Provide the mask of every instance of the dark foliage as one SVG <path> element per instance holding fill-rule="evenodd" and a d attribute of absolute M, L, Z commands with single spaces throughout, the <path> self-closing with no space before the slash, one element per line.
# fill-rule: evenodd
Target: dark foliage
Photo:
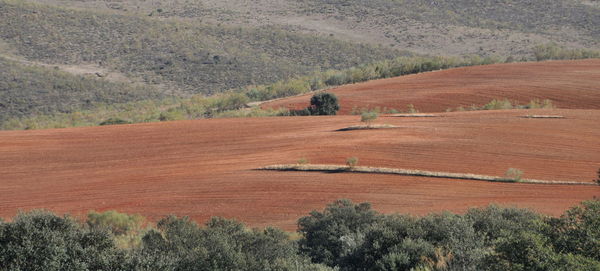
<path fill-rule="evenodd" d="M 311 98 L 310 105 L 308 109 L 311 113 L 311 115 L 335 115 L 340 108 L 337 97 L 332 93 L 325 92 L 321 92 L 316 94 Z"/>
<path fill-rule="evenodd" d="M 442 213 L 419 217 L 403 215 L 382 215 L 373 210 L 368 203 L 355 204 L 348 200 L 339 200 L 330 204 L 322 211 L 314 211 L 298 221 L 300 240 L 294 241 L 284 232 L 275 228 L 249 229 L 239 222 L 218 218 L 211 219 L 202 228 L 188 218 L 166 217 L 158 222 L 156 228 L 140 232 L 141 244 L 129 248 L 116 247 L 114 240 L 137 224 L 141 218 L 117 213 L 94 213 L 86 224 L 81 224 L 68 217 L 61 217 L 42 211 L 20 214 L 11 222 L 0 221 L 0 270 L 413 270 L 600 270 L 600 200 L 591 200 L 569 210 L 560 218 L 549 218 L 528 210 L 493 206 L 471 209 L 464 215 Z M 106 229 L 111 229 L 120 235 L 114 235 Z"/>
<path fill-rule="evenodd" d="M 122 269 L 121 264 L 124 258 L 125 254 L 115 247 L 112 237 L 108 231 L 92 230 L 84 228 L 74 220 L 68 217 L 58 217 L 51 213 L 43 211 L 34 211 L 30 213 L 24 213 L 17 215 L 11 223 L 0 223 L 0 270 L 117 270 Z"/>
<path fill-rule="evenodd" d="M 109 125 L 129 124 L 132 122 L 130 122 L 122 119 L 116 118 L 110 118 L 104 121 L 99 124 L 100 126 Z"/>

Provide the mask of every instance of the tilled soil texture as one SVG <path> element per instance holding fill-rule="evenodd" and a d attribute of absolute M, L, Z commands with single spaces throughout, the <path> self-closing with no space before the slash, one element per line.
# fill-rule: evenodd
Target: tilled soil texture
<path fill-rule="evenodd" d="M 336 94 L 340 100 L 341 108 L 339 114 L 350 114 L 354 108 L 381 108 L 394 109 L 407 112 L 409 103 L 422 112 L 444 112 L 449 109 L 455 111 L 459 106 L 468 109 L 472 106 L 480 107 L 494 99 L 508 99 L 512 102 L 524 105 L 535 99 L 550 99 L 556 107 L 572 109 L 600 109 L 600 58 L 590 60 L 558 61 L 500 64 L 468 67 L 445 70 L 371 81 L 332 88 L 328 91 Z M 271 101 L 262 104 L 262 108 L 277 108 L 282 107 L 300 109 L 308 107 L 312 94 L 298 96 Z"/>
<path fill-rule="evenodd" d="M 524 171 L 523 177 L 550 180 L 593 181 L 600 164 L 600 110 L 509 110 L 442 113 L 430 118 L 380 117 L 375 123 L 396 125 L 395 129 L 335 131 L 359 123 L 359 116 L 286 117 L 235 119 L 218 119 L 63 129 L 0 132 L 0 217 L 11 217 L 19 210 L 45 208 L 59 213 L 84 214 L 90 210 L 116 210 L 129 213 L 140 213 L 154 221 L 168 214 L 187 215 L 201 223 L 213 215 L 235 218 L 257 227 L 272 225 L 294 230 L 298 218 L 336 199 L 349 198 L 357 202 L 368 201 L 378 210 L 388 213 L 398 212 L 418 215 L 445 210 L 461 212 L 471 207 L 495 203 L 531 208 L 554 216 L 581 201 L 600 195 L 600 186 L 545 185 L 490 182 L 374 174 L 260 171 L 255 169 L 268 165 L 294 163 L 303 157 L 314 164 L 344 164 L 347 157 L 358 157 L 358 165 L 493 175 L 503 175 L 510 167 Z M 528 119 L 519 116 L 534 115 L 563 115 L 565 119 Z"/>

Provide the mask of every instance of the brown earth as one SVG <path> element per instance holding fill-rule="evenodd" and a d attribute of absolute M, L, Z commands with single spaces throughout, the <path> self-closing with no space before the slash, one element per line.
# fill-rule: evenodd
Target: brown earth
<path fill-rule="evenodd" d="M 550 99 L 558 108 L 585 109 L 600 109 L 600 59 L 593 60 L 561 61 L 501 64 L 459 68 L 398 77 L 342 86 L 328 90 L 338 96 L 341 106 L 340 114 L 349 114 L 354 107 L 385 107 L 403 111 L 407 110 L 407 105 L 412 104 L 422 112 L 442 112 L 462 106 L 467 108 L 473 105 L 480 106 L 489 102 L 493 99 L 508 99 L 525 105 L 533 99 Z M 276 108 L 283 107 L 301 109 L 309 105 L 310 94 L 263 103 L 262 108 Z"/>
<path fill-rule="evenodd" d="M 523 170 L 526 178 L 557 180 L 592 181 L 600 164 L 600 110 L 511 110 L 443 113 L 434 118 L 414 118 L 382 117 L 375 122 L 400 126 L 394 129 L 335 132 L 340 128 L 358 124 L 358 116 L 219 119 L 80 128 L 26 131 L 1 131 L 0 137 L 0 217 L 11 217 L 19 210 L 46 208 L 59 213 L 83 214 L 89 210 L 115 210 L 131 213 L 139 213 L 155 220 L 167 214 L 188 215 L 200 222 L 214 215 L 237 218 L 253 226 L 275 225 L 292 230 L 298 218 L 338 198 L 349 198 L 355 201 L 369 201 L 379 211 L 423 214 L 445 210 L 460 212 L 470 207 L 497 203 L 531 208 L 552 215 L 557 215 L 580 201 L 600 196 L 600 186 L 543 185 L 471 181 L 388 175 L 259 171 L 254 169 L 270 164 L 293 163 L 304 157 L 312 163 L 343 163 L 347 157 L 359 157 L 359 165 L 404 168 L 490 175 L 502 175 L 510 167 Z M 562 114 L 566 119 L 527 119 L 518 117 L 527 114 Z"/>

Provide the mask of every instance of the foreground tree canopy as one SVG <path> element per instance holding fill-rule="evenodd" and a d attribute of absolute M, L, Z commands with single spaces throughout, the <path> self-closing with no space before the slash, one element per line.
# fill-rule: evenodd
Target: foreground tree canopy
<path fill-rule="evenodd" d="M 295 240 L 287 233 L 275 228 L 249 229 L 239 222 L 215 217 L 201 227 L 186 217 L 169 216 L 159 221 L 154 228 L 145 226 L 142 217 L 114 212 L 90 213 L 87 223 L 81 223 L 68 216 L 60 217 L 48 212 L 38 210 L 19 214 L 9 222 L 0 222 L 0 270 L 600 270 L 600 200 L 587 201 L 567 211 L 559 218 L 547 217 L 526 209 L 506 208 L 493 205 L 485 208 L 470 209 L 463 216 L 446 212 L 420 217 L 399 214 L 384 215 L 374 211 L 368 203 L 355 204 L 348 200 L 337 200 L 321 211 L 314 211 L 298 221 L 299 240 Z"/>

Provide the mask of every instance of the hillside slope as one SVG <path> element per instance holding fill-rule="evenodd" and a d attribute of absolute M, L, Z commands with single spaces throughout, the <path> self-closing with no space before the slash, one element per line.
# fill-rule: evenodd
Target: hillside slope
<path fill-rule="evenodd" d="M 589 109 L 600 109 L 600 86 L 598 82 L 600 75 L 600 60 L 590 60 L 533 62 L 523 63 L 499 64 L 460 68 L 378 80 L 342 86 L 327 90 L 337 95 L 341 104 L 340 114 L 349 114 L 353 108 L 392 108 L 402 111 L 407 110 L 407 105 L 412 104 L 421 112 L 442 112 L 459 107 L 481 106 L 495 99 L 508 99 L 519 104 L 526 104 L 534 99 L 550 99 L 558 108 Z M 299 109 L 304 108 L 309 104 L 311 94 L 267 102 L 260 106 L 267 108 L 276 108 L 283 107 Z"/>
<path fill-rule="evenodd" d="M 459 211 L 493 202 L 532 208 L 554 216 L 578 202 L 600 195 L 600 186 L 537 185 L 513 183 L 497 183 L 403 176 L 339 173 L 276 172 L 255 170 L 266 165 L 295 162 L 302 157 L 315 164 L 328 163 L 341 164 L 349 157 L 359 157 L 359 165 L 393 167 L 502 176 L 509 167 L 523 170 L 525 178 L 557 180 L 593 181 L 600 161 L 600 125 L 600 110 L 520 110 L 442 113 L 442 117 L 413 119 L 401 118 L 382 118 L 377 122 L 397 125 L 398 129 L 340 132 L 335 130 L 359 123 L 358 116 L 291 117 L 281 118 L 219 119 L 113 126 L 26 131 L 0 131 L 0 193 L 0 217 L 13 216 L 19 209 L 48 208 L 56 212 L 84 213 L 91 209 L 99 211 L 113 209 L 129 213 L 139 213 L 154 219 L 170 214 L 189 215 L 200 222 L 214 215 L 237 218 L 254 226 L 275 225 L 294 230 L 298 217 L 334 199 L 341 198 L 372 202 L 377 209 L 387 212 L 422 214 L 444 210 Z M 518 117 L 527 114 L 563 114 L 567 119 L 527 119 Z"/>
<path fill-rule="evenodd" d="M 107 2 L 102 0 L 76 1 L 54 0 L 34 0 L 39 2 L 90 9 L 100 9 L 123 14 L 132 13 L 155 17 L 172 18 L 237 25 L 255 25 L 259 26 L 276 25 L 295 31 L 327 34 L 343 40 L 393 46 L 417 52 L 440 55 L 478 54 L 483 55 L 498 54 L 503 55 L 528 56 L 530 48 L 535 44 L 553 42 L 576 48 L 600 48 L 600 32 L 596 26 L 600 24 L 600 6 L 597 1 L 579 0 L 534 1 L 524 0 L 438 0 L 434 1 L 414 0 L 330 0 L 326 1 L 318 0 L 212 0 L 198 1 L 176 0 L 163 1 L 155 0 L 128 0 Z"/>
<path fill-rule="evenodd" d="M 253 28 L 216 25 L 122 14 L 46 6 L 15 0 L 0 0 L 0 39 L 18 54 L 32 60 L 48 63 L 85 64 L 92 63 L 129 75 L 143 78 L 150 83 L 162 83 L 175 90 L 178 95 L 202 93 L 209 94 L 247 85 L 268 83 L 317 70 L 333 68 L 340 69 L 389 58 L 401 54 L 396 50 L 345 42 L 321 36 L 298 34 L 275 27 Z"/>
<path fill-rule="evenodd" d="M 66 113 L 94 107 L 97 103 L 121 103 L 162 97 L 158 90 L 151 88 L 147 86 L 143 87 L 125 83 L 117 83 L 99 79 L 96 75 L 84 76 L 79 76 L 49 68 L 21 64 L 0 56 L 0 125 L 7 119 L 13 117 L 22 117 L 34 114 L 46 114 L 58 112 Z"/>

